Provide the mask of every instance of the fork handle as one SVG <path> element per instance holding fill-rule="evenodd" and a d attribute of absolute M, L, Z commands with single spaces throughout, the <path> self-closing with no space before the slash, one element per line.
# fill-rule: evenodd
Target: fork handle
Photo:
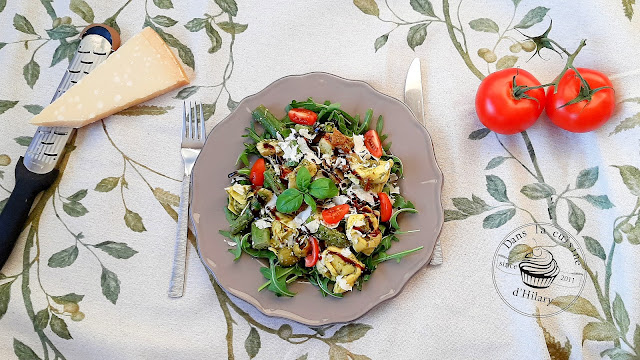
<path fill-rule="evenodd" d="M 182 191 L 181 191 L 177 230 L 175 244 L 174 256 L 172 273 L 168 295 L 173 298 L 178 298 L 183 296 L 185 279 L 186 265 L 187 243 L 188 228 L 190 184 L 191 175 L 184 175 L 182 182 Z"/>

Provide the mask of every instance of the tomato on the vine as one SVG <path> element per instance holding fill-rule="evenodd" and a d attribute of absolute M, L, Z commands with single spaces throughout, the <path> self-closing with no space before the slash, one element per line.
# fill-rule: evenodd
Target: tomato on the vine
<path fill-rule="evenodd" d="M 250 171 L 249 178 L 253 186 L 262 186 L 264 183 L 264 173 L 266 169 L 265 162 L 264 158 L 258 158 L 253 165 Z"/>
<path fill-rule="evenodd" d="M 543 88 L 531 89 L 523 92 L 525 87 L 541 86 L 540 82 L 530 73 L 521 69 L 509 68 L 492 73 L 483 80 L 477 91 L 475 102 L 476 112 L 481 122 L 492 131 L 502 134 L 509 135 L 524 131 L 535 123 L 545 106 L 545 93 Z"/>
<path fill-rule="evenodd" d="M 554 124 L 571 132 L 586 132 L 594 130 L 606 123 L 613 114 L 615 106 L 614 90 L 612 88 L 612 84 L 608 77 L 599 71 L 583 68 L 577 68 L 578 72 L 588 84 L 590 89 L 584 88 L 580 79 L 573 70 L 569 69 L 559 81 L 556 93 L 554 86 L 550 86 L 547 91 L 546 113 Z M 569 105 L 563 106 L 580 95 L 581 91 L 587 99 Z M 603 88 L 594 92 L 597 88 Z"/>

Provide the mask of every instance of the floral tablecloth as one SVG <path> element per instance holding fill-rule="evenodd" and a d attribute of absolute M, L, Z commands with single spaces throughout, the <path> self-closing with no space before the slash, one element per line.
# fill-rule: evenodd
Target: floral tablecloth
<path fill-rule="evenodd" d="M 0 61 L 3 71 L 0 93 L 0 208 L 14 186 L 13 169 L 35 129 L 27 120 L 49 102 L 76 47 L 78 31 L 91 22 L 104 22 L 120 30 L 124 41 L 146 26 L 153 26 L 181 58 L 192 78 L 192 85 L 78 130 L 60 166 L 60 179 L 38 199 L 14 253 L 0 273 L 0 357 L 4 359 L 246 359 L 382 359 L 399 358 L 470 359 L 632 359 L 640 356 L 640 258 L 638 213 L 640 190 L 639 132 L 640 120 L 640 23 L 633 0 L 599 0 L 561 3 L 542 0 L 443 1 L 416 0 L 398 1 L 368 0 L 311 2 L 223 0 L 206 1 L 138 0 L 102 1 L 0 0 Z M 179 150 L 181 99 L 205 101 L 208 129 L 227 115 L 239 101 L 284 75 L 320 71 L 365 81 L 386 94 L 402 99 L 405 72 L 414 56 L 422 58 L 427 122 L 445 179 L 443 198 L 446 219 L 441 236 L 445 264 L 420 270 L 397 297 L 380 305 L 353 323 L 312 328 L 259 313 L 249 305 L 228 295 L 217 285 L 190 246 L 186 295 L 181 299 L 169 299 L 166 293 L 171 270 L 182 164 Z M 575 135 L 553 127 L 545 115 L 526 133 L 502 137 L 485 130 L 475 115 L 473 98 L 480 80 L 497 69 L 518 66 L 535 74 L 542 81 L 551 81 L 563 67 L 566 59 L 545 48 L 537 57 L 521 48 L 526 36 L 542 35 L 553 19 L 552 39 L 571 51 L 588 39 L 575 65 L 599 69 L 612 78 L 618 105 L 612 120 L 596 132 Z M 546 305 L 565 310 L 550 317 L 525 316 L 517 312 L 498 295 L 493 263 L 496 250 L 511 231 L 533 221 L 548 221 L 570 234 L 581 249 L 584 288 L 568 306 L 558 297 Z"/>

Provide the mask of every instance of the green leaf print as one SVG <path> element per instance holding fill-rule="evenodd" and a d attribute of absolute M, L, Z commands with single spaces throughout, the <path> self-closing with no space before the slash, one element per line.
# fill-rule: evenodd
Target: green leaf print
<path fill-rule="evenodd" d="M 606 258 L 606 255 L 604 250 L 601 244 L 595 239 L 591 237 L 587 236 L 583 236 L 586 246 L 587 250 L 593 255 L 603 260 L 607 259 Z"/>
<path fill-rule="evenodd" d="M 237 4 L 235 0 L 214 0 L 215 3 L 219 6 L 221 10 L 228 14 L 232 16 L 237 16 L 238 9 Z"/>
<path fill-rule="evenodd" d="M 382 35 L 375 40 L 374 45 L 375 52 L 376 52 L 387 43 L 389 36 L 388 32 L 387 34 Z"/>
<path fill-rule="evenodd" d="M 523 29 L 527 29 L 538 23 L 540 23 L 544 18 L 549 10 L 549 8 L 538 6 L 528 12 L 518 24 L 514 26 L 514 28 Z"/>
<path fill-rule="evenodd" d="M 482 139 L 488 135 L 488 134 L 492 131 L 487 128 L 482 128 L 472 132 L 468 137 L 468 139 L 473 140 L 478 140 Z"/>
<path fill-rule="evenodd" d="M 566 296 L 559 296 L 553 299 L 550 304 L 558 307 L 568 312 L 580 315 L 584 315 L 592 317 L 597 319 L 601 319 L 601 317 L 594 305 L 588 300 L 579 296 L 577 297 L 570 295 Z"/>
<path fill-rule="evenodd" d="M 470 28 L 476 31 L 494 33 L 499 33 L 499 26 L 492 20 L 488 18 L 479 18 L 470 21 L 469 24 Z"/>
<path fill-rule="evenodd" d="M 465 198 L 452 198 L 453 205 L 459 210 L 464 213 L 470 215 L 477 215 L 490 209 L 481 199 L 481 203 Z"/>
<path fill-rule="evenodd" d="M 245 349 L 251 360 L 258 354 L 261 344 L 260 336 L 256 328 L 252 326 L 248 335 L 244 343 Z"/>
<path fill-rule="evenodd" d="M 82 200 L 86 196 L 88 192 L 87 189 L 83 189 L 81 190 L 80 190 L 68 197 L 67 196 L 67 200 L 74 201 L 78 201 Z"/>
<path fill-rule="evenodd" d="M 21 136 L 13 139 L 15 140 L 17 144 L 23 146 L 28 146 L 30 143 L 32 139 L 32 137 L 30 136 Z"/>
<path fill-rule="evenodd" d="M 493 175 L 486 175 L 486 185 L 488 193 L 496 200 L 500 202 L 509 202 L 506 192 L 506 186 L 504 182 L 500 177 Z"/>
<path fill-rule="evenodd" d="M 13 346 L 15 354 L 19 360 L 39 360 L 41 359 L 30 347 L 18 340 L 14 338 Z"/>
<path fill-rule="evenodd" d="M 18 103 L 18 101 L 0 100 L 0 115 L 12 108 Z"/>
<path fill-rule="evenodd" d="M 102 292 L 105 297 L 111 302 L 115 305 L 119 296 L 120 290 L 120 281 L 115 273 L 114 273 L 103 266 L 102 268 L 101 281 Z"/>
<path fill-rule="evenodd" d="M 8 0 L 0 0 L 0 12 L 1 12 L 5 9 L 7 1 Z"/>
<path fill-rule="evenodd" d="M 6 43 L 0 42 L 0 49 L 1 49 L 7 45 Z"/>
<path fill-rule="evenodd" d="M 640 126 L 640 113 L 638 113 L 621 121 L 609 135 L 610 136 L 627 130 L 635 128 Z"/>
<path fill-rule="evenodd" d="M 333 340 L 337 343 L 346 343 L 355 341 L 365 336 L 368 331 L 372 329 L 372 326 L 366 324 L 360 323 L 350 323 L 352 324 L 347 324 L 338 329 L 331 338 Z"/>
<path fill-rule="evenodd" d="M 239 102 L 234 101 L 230 96 L 227 102 L 227 107 L 230 111 L 234 111 L 237 107 L 239 103 Z"/>
<path fill-rule="evenodd" d="M 115 258 L 120 259 L 127 259 L 138 253 L 137 251 L 131 248 L 125 243 L 109 241 L 105 241 L 93 246 L 105 252 Z"/>
<path fill-rule="evenodd" d="M 76 201 L 72 201 L 64 203 L 63 204 L 63 210 L 70 216 L 75 217 L 79 217 L 83 216 L 89 212 L 80 202 Z"/>
<path fill-rule="evenodd" d="M 496 212 L 486 217 L 483 221 L 483 228 L 487 229 L 491 229 L 498 228 L 503 225 L 513 217 L 516 213 L 516 209 L 510 208 L 512 209 L 507 209 Z"/>
<path fill-rule="evenodd" d="M 368 15 L 377 16 L 379 16 L 379 9 L 377 4 L 375 0 L 353 0 L 354 5 L 364 13 Z"/>
<path fill-rule="evenodd" d="M 13 19 L 13 25 L 15 29 L 23 33 L 33 35 L 37 35 L 32 25 L 28 19 L 22 15 L 16 13 Z"/>
<path fill-rule="evenodd" d="M 620 330 L 621 335 L 625 336 L 629 329 L 630 321 L 629 316 L 623 301 L 617 292 L 615 298 L 613 302 L 613 316 Z"/>
<path fill-rule="evenodd" d="M 95 17 L 92 9 L 88 3 L 83 0 L 71 0 L 69 7 L 69 9 L 79 16 L 85 21 L 90 24 L 94 22 Z"/>
<path fill-rule="evenodd" d="M 208 22 L 206 19 L 200 18 L 194 18 L 188 22 L 184 25 L 185 28 L 191 32 L 197 32 L 203 29 Z"/>
<path fill-rule="evenodd" d="M 284 324 L 282 325 L 281 325 L 277 332 L 277 334 L 281 339 L 286 340 L 290 338 L 292 336 L 293 332 L 292 327 L 288 324 Z"/>
<path fill-rule="evenodd" d="M 416 47 L 422 45 L 426 38 L 427 34 L 427 30 L 428 24 L 418 24 L 411 27 L 408 32 L 407 37 L 407 42 L 410 48 L 414 51 Z"/>
<path fill-rule="evenodd" d="M 640 346 L 640 325 L 636 324 L 636 326 L 634 334 L 634 346 L 637 350 Z"/>
<path fill-rule="evenodd" d="M 526 244 L 518 244 L 512 248 L 509 253 L 508 260 L 508 264 L 514 264 L 519 262 L 523 260 L 529 254 L 534 250 L 528 245 Z"/>
<path fill-rule="evenodd" d="M 585 221 L 585 212 L 581 209 L 573 202 L 571 200 L 565 199 L 567 201 L 569 210 L 568 211 L 568 217 L 570 225 L 579 233 L 581 232 L 584 227 Z"/>
<path fill-rule="evenodd" d="M 62 296 L 52 296 L 52 299 L 57 303 L 63 305 L 68 303 L 72 303 L 77 304 L 84 299 L 84 295 L 79 295 L 74 293 L 70 293 Z"/>
<path fill-rule="evenodd" d="M 216 104 L 214 103 L 210 104 L 202 104 L 203 108 L 203 113 L 205 121 L 209 120 L 215 113 L 216 108 Z"/>
<path fill-rule="evenodd" d="M 41 330 L 45 329 L 48 325 L 50 317 L 49 310 L 46 308 L 41 310 L 36 314 L 34 322 L 34 325 L 36 329 Z"/>
<path fill-rule="evenodd" d="M 8 155 L 4 154 L 0 154 L 0 166 L 7 166 L 11 163 L 11 159 Z"/>
<path fill-rule="evenodd" d="M 39 105 L 24 105 L 23 108 L 24 108 L 30 113 L 34 115 L 36 115 L 40 113 L 43 109 L 43 107 Z M 26 144 L 28 145 L 30 141 L 32 139 L 29 139 L 29 142 Z"/>
<path fill-rule="evenodd" d="M 173 8 L 173 5 L 171 0 L 153 0 L 153 2 L 158 8 L 163 9 L 169 9 Z"/>
<path fill-rule="evenodd" d="M 534 200 L 538 200 L 548 198 L 557 193 L 554 188 L 546 184 L 542 183 L 532 183 L 534 184 L 529 184 L 522 187 L 521 192 L 530 199 Z"/>
<path fill-rule="evenodd" d="M 445 222 L 457 220 L 461 220 L 465 219 L 470 216 L 466 214 L 456 210 L 451 210 L 445 209 L 444 212 L 444 220 Z"/>
<path fill-rule="evenodd" d="M 161 15 L 157 15 L 152 18 L 152 21 L 156 24 L 165 27 L 169 27 L 173 26 L 178 23 L 177 22 L 177 21 L 167 16 Z"/>
<path fill-rule="evenodd" d="M 51 314 L 50 325 L 52 331 L 61 338 L 66 339 L 72 339 L 71 333 L 70 335 L 66 322 L 64 320 L 53 314 Z"/>
<path fill-rule="evenodd" d="M 114 189 L 117 185 L 119 183 L 120 177 L 109 177 L 102 179 L 96 186 L 94 190 L 100 192 L 108 192 Z"/>
<path fill-rule="evenodd" d="M 430 17 L 436 17 L 433 7 L 430 1 L 428 0 L 410 0 L 410 4 L 413 9 L 417 12 L 423 15 Z"/>
<path fill-rule="evenodd" d="M 640 196 L 640 170 L 634 166 L 628 165 L 618 166 L 614 165 L 614 167 L 618 168 L 624 183 L 633 195 Z"/>
<path fill-rule="evenodd" d="M 583 345 L 586 340 L 599 341 L 613 341 L 619 338 L 619 333 L 615 326 L 610 323 L 606 322 L 590 322 L 584 327 L 583 332 L 583 339 L 582 341 Z"/>
<path fill-rule="evenodd" d="M 608 359 L 615 360 L 636 360 L 637 358 L 630 353 L 619 348 L 612 348 L 601 352 L 599 356 L 604 357 L 606 356 L 610 358 Z"/>
<path fill-rule="evenodd" d="M 33 89 L 33 87 L 37 81 L 39 77 L 40 73 L 40 65 L 32 58 L 23 68 L 23 75 L 26 82 L 29 87 Z"/>
<path fill-rule="evenodd" d="M 224 31 L 230 34 L 238 34 L 244 32 L 248 27 L 248 25 L 227 21 L 223 21 L 216 24 Z"/>
<path fill-rule="evenodd" d="M 195 94 L 200 88 L 200 86 L 189 86 L 183 88 L 178 92 L 174 98 L 184 100 Z"/>
<path fill-rule="evenodd" d="M 518 59 L 518 57 L 517 56 L 509 55 L 505 55 L 497 61 L 496 66 L 496 70 L 500 70 L 514 67 Z"/>
<path fill-rule="evenodd" d="M 117 23 L 115 15 L 114 17 L 107 18 L 103 23 L 113 28 L 119 33 L 121 33 L 120 29 L 118 24 Z"/>
<path fill-rule="evenodd" d="M 174 36 L 166 32 L 152 23 L 150 18 L 148 16 L 145 20 L 144 26 L 149 26 L 153 28 L 163 39 L 169 46 L 174 48 L 178 51 L 178 55 L 185 65 L 195 69 L 195 62 L 193 54 L 190 48 L 185 45 L 179 40 Z"/>
<path fill-rule="evenodd" d="M 586 169 L 582 170 L 579 174 L 576 181 L 576 188 L 581 189 L 586 189 L 591 187 L 597 182 L 599 175 L 599 167 L 593 167 Z"/>
<path fill-rule="evenodd" d="M 6 314 L 8 307 L 8 306 L 10 299 L 10 289 L 13 282 L 9 282 L 0 285 L 0 320 Z"/>
<path fill-rule="evenodd" d="M 74 245 L 53 254 L 48 261 L 48 266 L 54 268 L 60 268 L 67 267 L 74 263 L 77 258 L 78 254 L 78 249 L 76 245 Z"/>
<path fill-rule="evenodd" d="M 208 22 L 206 23 L 205 24 L 205 31 L 211 43 L 211 47 L 208 49 L 208 53 L 212 54 L 216 52 L 221 49 L 222 45 L 223 42 L 221 37 L 217 30 Z"/>
<path fill-rule="evenodd" d="M 79 32 L 75 26 L 68 24 L 64 24 L 50 30 L 46 30 L 47 33 L 52 40 L 56 40 L 63 39 L 77 35 Z"/>
<path fill-rule="evenodd" d="M 136 232 L 141 232 L 146 231 L 146 228 L 144 227 L 142 219 L 139 214 L 128 209 L 127 209 L 124 217 L 125 223 L 130 229 Z"/>
<path fill-rule="evenodd" d="M 635 4 L 635 0 L 622 0 L 622 3 L 625 16 L 630 20 L 632 20 L 634 12 L 634 10 L 632 6 Z"/>
<path fill-rule="evenodd" d="M 592 205 L 597 208 L 602 209 L 609 209 L 615 206 L 609 199 L 607 195 L 597 195 L 599 196 L 591 195 L 586 195 L 582 197 L 582 198 L 589 202 Z"/>

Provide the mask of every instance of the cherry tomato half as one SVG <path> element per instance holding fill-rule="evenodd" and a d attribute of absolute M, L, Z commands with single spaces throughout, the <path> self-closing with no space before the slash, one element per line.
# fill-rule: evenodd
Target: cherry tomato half
<path fill-rule="evenodd" d="M 295 123 L 305 125 L 313 125 L 317 121 L 318 115 L 314 112 L 310 110 L 302 108 L 294 108 L 288 111 L 289 119 Z"/>
<path fill-rule="evenodd" d="M 250 172 L 249 177 L 250 180 L 253 186 L 262 186 L 264 183 L 265 161 L 263 158 L 259 158 L 253 165 Z"/>
<path fill-rule="evenodd" d="M 330 208 L 322 211 L 322 216 L 324 221 L 328 224 L 333 225 L 339 223 L 349 211 L 349 204 L 343 204 L 341 205 L 337 205 Z"/>
<path fill-rule="evenodd" d="M 615 106 L 614 90 L 611 87 L 594 92 L 590 101 L 584 100 L 580 102 L 561 107 L 578 96 L 582 83 L 573 70 L 568 70 L 558 83 L 558 90 L 555 94 L 555 86 L 550 86 L 547 91 L 546 113 L 554 124 L 570 132 L 587 132 L 597 129 L 609 120 L 613 113 Z M 587 82 L 592 90 L 604 86 L 612 87 L 612 84 L 608 77 L 602 73 L 591 69 L 578 68 L 578 71 Z"/>
<path fill-rule="evenodd" d="M 364 141 L 365 145 L 368 150 L 374 157 L 379 158 L 383 155 L 383 151 L 379 135 L 378 135 L 377 131 L 372 129 L 366 132 L 364 136 Z"/>
<path fill-rule="evenodd" d="M 305 258 L 305 267 L 310 267 L 314 266 L 317 262 L 319 257 L 319 245 L 318 240 L 314 237 L 309 237 L 309 242 L 311 246 L 311 251 Z"/>
<path fill-rule="evenodd" d="M 488 128 L 497 133 L 508 135 L 524 131 L 535 123 L 545 106 L 545 94 L 544 89 L 540 88 L 526 91 L 526 95 L 537 100 L 526 98 L 516 99 L 513 94 L 513 77 L 516 76 L 516 86 L 540 86 L 540 82 L 530 73 L 521 69 L 509 68 L 492 73 L 484 79 L 477 90 L 475 102 L 476 112 L 481 122 Z"/>
<path fill-rule="evenodd" d="M 392 204 L 389 197 L 386 193 L 382 192 L 381 193 L 377 193 L 380 201 L 380 221 L 382 222 L 386 222 L 390 220 L 392 213 Z"/>

